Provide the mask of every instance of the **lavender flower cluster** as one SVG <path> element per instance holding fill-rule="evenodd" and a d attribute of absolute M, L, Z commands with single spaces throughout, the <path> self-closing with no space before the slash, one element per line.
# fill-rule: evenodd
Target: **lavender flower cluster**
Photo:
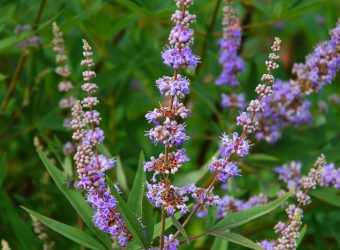
<path fill-rule="evenodd" d="M 249 153 L 250 143 L 246 138 L 247 133 L 252 133 L 258 129 L 258 122 L 256 119 L 257 115 L 263 113 L 265 106 L 264 98 L 271 94 L 272 92 L 270 84 L 273 82 L 274 78 L 271 74 L 272 70 L 276 69 L 279 65 L 275 62 L 278 58 L 277 53 L 280 48 L 280 39 L 276 38 L 272 47 L 272 53 L 270 53 L 268 62 L 266 60 L 266 65 L 268 73 L 264 74 L 262 77 L 263 84 L 259 84 L 256 88 L 256 92 L 259 96 L 259 98 L 250 102 L 245 112 L 241 113 L 237 118 L 237 124 L 243 128 L 243 132 L 240 136 L 236 131 L 230 136 L 223 134 L 221 138 L 222 140 L 220 146 L 220 157 L 217 159 L 213 159 L 212 163 L 208 166 L 211 173 L 214 173 L 218 181 L 224 182 L 231 177 L 238 176 L 239 172 L 236 162 L 230 161 L 233 154 L 236 154 L 240 157 L 244 157 Z"/>
<path fill-rule="evenodd" d="M 238 76 L 244 69 L 244 63 L 242 59 L 237 54 L 240 47 L 241 41 L 241 28 L 237 25 L 238 19 L 237 12 L 232 8 L 231 1 L 227 1 L 223 9 L 223 18 L 222 22 L 223 30 L 223 36 L 219 43 L 220 49 L 219 58 L 219 62 L 223 68 L 222 72 L 216 80 L 216 85 L 227 85 L 233 88 L 237 87 L 239 85 Z M 225 109 L 228 108 L 236 108 L 243 111 L 245 107 L 245 97 L 244 93 L 236 94 L 235 93 L 227 94 L 223 93 L 222 96 L 221 106 Z"/>
<path fill-rule="evenodd" d="M 35 49 L 41 46 L 41 39 L 39 36 L 33 35 L 27 38 L 19 43 L 18 46 L 19 47 L 23 49 L 29 49 L 31 48 Z M 26 32 L 32 31 L 32 27 L 30 24 L 26 24 L 24 25 L 17 25 L 15 28 L 15 29 L 14 33 L 18 35 L 23 33 Z"/>
<path fill-rule="evenodd" d="M 299 162 L 292 161 L 291 163 L 280 166 L 275 168 L 274 171 L 278 174 L 278 178 L 286 184 L 288 189 L 293 191 L 300 189 L 303 182 L 303 176 L 301 172 L 302 164 Z M 336 168 L 334 163 L 329 163 L 322 167 L 321 172 L 320 182 L 320 186 L 326 187 L 330 186 L 335 188 L 340 189 L 340 168 Z"/>
<path fill-rule="evenodd" d="M 71 123 L 72 127 L 75 131 L 72 138 L 78 142 L 77 151 L 74 157 L 76 164 L 79 180 L 78 187 L 86 191 L 87 195 L 87 202 L 95 209 L 95 213 L 93 220 L 96 226 L 103 231 L 109 234 L 116 239 L 121 247 L 125 247 L 132 238 L 126 227 L 125 223 L 117 208 L 117 202 L 108 189 L 105 179 L 105 171 L 114 167 L 115 163 L 114 159 L 107 159 L 104 155 L 98 154 L 97 146 L 103 142 L 104 138 L 104 133 L 98 126 L 101 120 L 99 112 L 95 110 L 95 106 L 99 103 L 98 99 L 94 95 L 97 89 L 97 85 L 92 81 L 97 74 L 91 69 L 94 66 L 92 49 L 84 39 L 83 52 L 84 58 L 81 63 L 86 69 L 83 73 L 84 83 L 81 89 L 88 95 L 81 101 L 77 101 L 75 105 L 72 109 L 72 119 Z M 84 112 L 83 108 L 87 109 Z"/>
<path fill-rule="evenodd" d="M 223 69 L 216 81 L 216 85 L 222 85 L 226 84 L 232 87 L 238 87 L 239 83 L 237 78 L 238 74 L 244 70 L 244 63 L 242 59 L 237 55 L 237 51 L 239 50 L 241 42 L 241 29 L 237 25 L 238 17 L 236 12 L 231 6 L 230 2 L 227 2 L 223 9 L 223 15 L 224 17 L 222 22 L 223 28 L 223 38 L 219 42 L 220 50 L 219 59 L 219 63 L 222 65 Z"/>
<path fill-rule="evenodd" d="M 316 161 L 314 165 L 315 167 L 310 169 L 306 176 L 301 176 L 300 180 L 300 184 L 295 188 L 294 193 L 297 201 L 297 205 L 291 204 L 287 207 L 286 211 L 288 219 L 286 223 L 280 221 L 275 225 L 274 230 L 279 236 L 277 240 L 273 241 L 264 240 L 258 243 L 263 249 L 268 250 L 295 250 L 297 247 L 297 239 L 299 238 L 300 234 L 299 230 L 302 224 L 303 211 L 300 207 L 310 204 L 311 200 L 308 194 L 309 190 L 314 189 L 318 184 L 323 186 L 323 172 L 326 165 L 325 157 L 322 154 Z M 279 170 L 281 172 L 282 179 L 287 180 L 288 176 L 296 176 L 296 173 L 289 172 L 289 167 L 285 166 Z M 300 168 L 295 166 L 301 166 L 294 163 L 293 171 L 298 172 Z"/>
<path fill-rule="evenodd" d="M 219 219 L 223 218 L 230 212 L 236 212 L 251 208 L 259 205 L 266 204 L 268 201 L 268 197 L 262 193 L 257 195 L 253 196 L 246 200 L 239 199 L 235 199 L 234 197 L 227 195 L 223 197 L 217 207 L 217 211 L 216 218 Z"/>
<path fill-rule="evenodd" d="M 59 103 L 60 108 L 66 110 L 70 111 L 71 108 L 75 105 L 76 99 L 70 94 L 73 89 L 73 85 L 69 78 L 71 72 L 69 67 L 67 63 L 68 59 L 62 32 L 57 24 L 54 22 L 52 26 L 53 35 L 53 39 L 52 41 L 53 45 L 53 49 L 56 53 L 56 62 L 57 64 L 56 73 L 63 79 L 59 82 L 58 87 L 59 91 L 65 93 L 66 97 L 63 98 Z M 70 155 L 75 151 L 75 147 L 71 141 L 64 143 L 63 151 L 65 155 Z M 67 117 L 64 120 L 63 126 L 68 130 L 72 130 L 71 123 L 71 119 Z"/>
<path fill-rule="evenodd" d="M 169 216 L 178 210 L 183 214 L 189 211 L 185 203 L 189 198 L 190 190 L 186 187 L 174 187 L 168 178 L 168 175 L 176 173 L 189 159 L 184 149 L 180 149 L 176 151 L 170 151 L 172 148 L 180 146 L 189 139 L 185 132 L 185 125 L 180 122 L 188 118 L 191 112 L 179 99 L 190 93 L 189 87 L 190 83 L 188 79 L 182 76 L 178 73 L 179 68 L 195 67 L 198 62 L 198 58 L 191 53 L 190 45 L 193 41 L 193 30 L 188 26 L 195 21 L 195 16 L 188 12 L 187 7 L 191 5 L 193 1 L 183 1 L 177 0 L 176 3 L 179 9 L 173 14 L 171 19 L 175 24 L 170 33 L 169 38 L 170 45 L 162 54 L 163 62 L 174 69 L 174 76 L 165 76 L 157 80 L 156 83 L 161 95 L 169 98 L 169 105 L 164 107 L 156 108 L 152 111 L 148 112 L 145 117 L 150 122 L 156 126 L 146 133 L 154 144 L 160 143 L 164 145 L 165 151 L 158 156 L 158 158 L 152 156 L 150 161 L 144 163 L 144 171 L 154 172 L 153 180 L 153 184 L 147 183 L 148 192 L 147 197 L 150 203 L 165 210 Z M 161 175 L 161 180 L 157 182 L 156 175 Z"/>
<path fill-rule="evenodd" d="M 296 77 L 288 82 L 278 80 L 273 84 L 274 94 L 265 99 L 266 107 L 264 112 L 260 119 L 260 130 L 256 135 L 258 140 L 265 140 L 271 143 L 276 142 L 281 136 L 281 132 L 283 128 L 289 125 L 297 126 L 311 122 L 310 103 L 304 98 L 308 95 L 315 92 L 320 92 L 325 85 L 329 84 L 335 77 L 337 72 L 340 68 L 340 20 L 334 29 L 330 31 L 330 40 L 323 42 L 316 46 L 313 52 L 307 56 L 304 64 L 300 63 L 294 65 L 292 72 Z"/>

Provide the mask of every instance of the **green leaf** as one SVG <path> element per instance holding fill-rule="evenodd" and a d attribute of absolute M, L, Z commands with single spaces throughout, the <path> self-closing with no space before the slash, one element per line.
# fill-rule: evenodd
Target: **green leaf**
<path fill-rule="evenodd" d="M 38 249 L 39 243 L 36 236 L 34 235 L 32 227 L 27 224 L 20 216 L 16 211 L 11 201 L 8 196 L 5 192 L 0 192 L 0 207 L 1 213 L 9 224 L 13 232 L 14 232 L 15 238 L 20 244 L 20 249 L 27 250 Z M 6 228 L 7 231 L 10 228 Z"/>
<path fill-rule="evenodd" d="M 249 155 L 246 159 L 252 161 L 268 161 L 275 162 L 279 161 L 279 159 L 273 156 L 265 154 L 261 154 L 257 153 L 259 154 L 253 154 Z"/>
<path fill-rule="evenodd" d="M 120 187 L 124 192 L 129 193 L 129 188 L 127 182 L 127 180 L 121 160 L 119 156 L 116 157 L 117 161 L 116 161 L 117 163 L 116 168 L 117 180 L 119 184 Z"/>
<path fill-rule="evenodd" d="M 215 237 L 213 244 L 210 250 L 227 250 L 228 248 L 228 244 L 229 242 L 221 238 L 217 237 Z"/>
<path fill-rule="evenodd" d="M 144 159 L 144 154 L 142 151 L 140 154 L 137 171 L 132 188 L 129 195 L 128 199 L 127 204 L 132 210 L 136 214 L 142 219 L 142 223 L 145 227 L 146 240 L 148 244 L 151 244 L 153 233 L 154 226 L 153 219 L 153 211 L 152 207 L 148 201 L 145 194 L 145 188 L 146 174 L 143 168 Z"/>
<path fill-rule="evenodd" d="M 55 220 L 49 218 L 33 211 L 25 207 L 21 206 L 23 209 L 31 215 L 35 217 L 42 223 L 46 226 L 67 238 L 85 247 L 96 250 L 105 250 L 106 248 L 102 245 L 95 239 L 89 235 L 79 229 L 65 224 Z"/>
<path fill-rule="evenodd" d="M 98 238 L 102 240 L 106 247 L 111 247 L 111 241 L 108 235 L 107 235 L 95 227 L 92 221 L 93 214 L 93 210 L 87 203 L 81 193 L 77 190 L 72 188 L 68 188 L 66 185 L 67 179 L 62 172 L 62 171 L 57 168 L 53 165 L 42 151 L 39 148 L 37 151 L 39 156 L 41 159 L 47 170 L 59 189 L 64 195 L 78 214 L 83 220 L 86 224 L 95 234 Z"/>
<path fill-rule="evenodd" d="M 148 248 L 149 246 L 145 238 L 141 224 L 137 219 L 136 215 L 134 214 L 133 213 L 129 207 L 125 202 L 117 191 L 112 182 L 109 178 L 106 178 L 108 184 L 112 194 L 114 195 L 118 202 L 118 207 L 121 214 L 124 219 L 124 220 L 129 231 L 132 235 L 134 239 L 139 245 L 139 246 L 144 248 Z"/>
<path fill-rule="evenodd" d="M 272 211 L 278 207 L 282 204 L 290 197 L 290 193 L 287 193 L 286 195 L 271 202 L 266 204 L 254 207 L 249 209 L 234 213 L 232 213 L 227 216 L 216 224 L 211 228 L 211 231 L 222 230 L 233 228 L 240 226 L 248 222 L 266 214 Z"/>
<path fill-rule="evenodd" d="M 141 216 L 142 206 L 142 202 L 144 194 L 144 186 L 146 179 L 146 175 L 143 169 L 144 155 L 142 151 L 140 154 L 137 171 L 131 191 L 129 195 L 127 203 L 130 208 L 139 216 Z"/>
<path fill-rule="evenodd" d="M 6 153 L 4 153 L 1 155 L 0 162 L 0 191 L 2 187 L 2 186 L 7 174 L 6 157 Z"/>
<path fill-rule="evenodd" d="M 202 183 L 204 179 L 207 175 L 208 171 L 208 164 L 210 164 L 212 158 L 217 157 L 219 153 L 219 151 L 218 151 L 214 153 L 214 154 L 209 160 L 198 169 L 191 171 L 187 173 L 182 174 L 175 179 L 174 182 L 176 186 L 181 186 L 186 185 L 189 183 L 197 183 L 197 185 L 203 184 Z"/>
<path fill-rule="evenodd" d="M 6 75 L 0 74 L 0 81 L 2 81 L 6 79 L 7 77 L 8 79 L 8 75 Z"/>
<path fill-rule="evenodd" d="M 172 215 L 171 218 L 173 224 L 185 238 L 186 242 L 189 244 L 190 244 L 188 236 L 184 228 L 181 224 L 175 217 L 176 216 Z"/>
<path fill-rule="evenodd" d="M 210 234 L 230 242 L 252 249 L 258 250 L 262 250 L 262 248 L 254 242 L 247 238 L 239 234 L 229 232 L 225 232 L 217 231 L 219 232 L 214 232 Z"/>
<path fill-rule="evenodd" d="M 297 246 L 299 246 L 307 230 L 307 224 L 305 224 L 300 231 L 300 234 L 299 239 L 298 237 L 296 244 L 297 242 Z"/>
<path fill-rule="evenodd" d="M 216 216 L 216 209 L 217 211 L 216 207 L 210 207 L 207 212 L 206 221 L 206 230 L 208 230 L 215 224 Z"/>
<path fill-rule="evenodd" d="M 339 190 L 338 190 L 334 188 L 324 188 L 320 189 L 312 190 L 311 195 L 325 202 L 335 206 L 340 207 L 340 201 Z"/>

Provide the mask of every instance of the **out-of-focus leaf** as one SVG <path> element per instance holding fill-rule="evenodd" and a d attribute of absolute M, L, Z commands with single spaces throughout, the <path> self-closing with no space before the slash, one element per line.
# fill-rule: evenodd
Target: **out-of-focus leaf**
<path fill-rule="evenodd" d="M 247 238 L 239 234 L 229 232 L 225 232 L 217 231 L 219 232 L 214 232 L 210 234 L 220 238 L 233 243 L 252 249 L 258 250 L 262 250 L 262 248 L 254 242 Z"/>
<path fill-rule="evenodd" d="M 218 150 L 207 162 L 198 169 L 187 173 L 182 174 L 175 179 L 174 182 L 177 186 L 182 186 L 187 184 L 190 183 L 190 184 L 195 183 L 198 185 L 202 184 L 203 179 L 207 176 L 208 170 L 208 166 L 210 163 L 212 158 L 217 157 L 219 153 Z"/>
<path fill-rule="evenodd" d="M 285 15 L 283 15 L 283 18 L 291 18 L 302 14 L 308 11 L 320 7 L 318 6 L 323 6 L 328 3 L 334 2 L 334 3 L 338 1 L 336 0 L 308 0 L 310 1 L 305 1 L 305 3 L 301 4 L 301 5 L 287 11 Z"/>
<path fill-rule="evenodd" d="M 305 224 L 300 231 L 300 235 L 296 242 L 297 246 L 297 248 L 300 244 L 307 230 L 307 224 Z"/>
<path fill-rule="evenodd" d="M 181 224 L 176 218 L 176 217 L 172 215 L 171 218 L 173 224 L 185 238 L 186 242 L 189 244 L 190 244 L 187 233 L 186 232 L 184 228 Z"/>
<path fill-rule="evenodd" d="M 85 247 L 95 250 L 105 250 L 106 248 L 102 245 L 95 239 L 91 236 L 87 234 L 79 229 L 60 222 L 49 218 L 31 210 L 25 207 L 21 207 L 31 215 L 35 217 L 42 223 L 46 226 L 67 238 Z"/>
<path fill-rule="evenodd" d="M 216 216 L 216 207 L 211 207 L 207 210 L 206 223 L 206 230 L 208 230 L 215 224 Z"/>
<path fill-rule="evenodd" d="M 53 165 L 42 151 L 39 148 L 37 151 L 40 158 L 45 166 L 47 170 L 59 189 L 64 195 L 76 211 L 86 224 L 105 245 L 105 246 L 110 247 L 111 243 L 109 236 L 104 233 L 96 228 L 92 221 L 93 214 L 93 210 L 87 203 L 81 193 L 77 190 L 73 188 L 66 187 L 67 179 L 61 171 Z"/>
<path fill-rule="evenodd" d="M 335 206 L 340 207 L 340 201 L 339 190 L 338 190 L 334 188 L 318 188 L 320 189 L 313 190 L 311 193 L 311 195 L 325 202 Z"/>
<path fill-rule="evenodd" d="M 6 155 L 7 154 L 3 153 L 0 158 L 0 190 L 1 190 L 3 182 L 4 182 L 7 172 L 6 159 Z"/>
<path fill-rule="evenodd" d="M 21 248 L 20 249 L 26 250 L 37 249 L 39 245 L 39 243 L 36 237 L 33 233 L 32 228 L 21 219 L 14 209 L 13 205 L 8 196 L 5 192 L 0 192 L 0 201 L 1 199 L 0 206 L 1 212 L 6 219 L 10 225 L 15 235 L 17 240 L 20 244 Z"/>
<path fill-rule="evenodd" d="M 8 78 L 8 75 L 6 75 L 0 74 L 0 81 L 2 81 Z"/>
<path fill-rule="evenodd" d="M 227 241 L 221 238 L 217 237 L 215 237 L 213 244 L 211 248 L 211 250 L 226 250 L 228 249 L 229 241 Z"/>
<path fill-rule="evenodd" d="M 138 5 L 130 0 L 112 0 L 115 2 L 120 5 L 137 13 L 146 14 L 144 15 L 149 15 L 151 14 L 148 10 L 147 8 L 144 8 Z"/>
<path fill-rule="evenodd" d="M 114 195 L 118 202 L 118 207 L 121 214 L 124 219 L 124 220 L 129 231 L 133 237 L 135 241 L 139 244 L 139 246 L 144 248 L 148 248 L 149 246 L 145 238 L 145 237 L 141 223 L 138 220 L 136 216 L 125 202 L 117 191 L 112 182 L 109 178 L 106 178 L 108 184 L 112 194 Z"/>
<path fill-rule="evenodd" d="M 246 159 L 250 161 L 268 161 L 275 162 L 279 161 L 279 159 L 273 156 L 265 154 L 255 153 L 254 154 L 250 154 Z"/>
<path fill-rule="evenodd" d="M 211 228 L 211 231 L 223 230 L 237 227 L 242 225 L 248 222 L 266 214 L 272 211 L 278 207 L 282 204 L 290 197 L 290 193 L 287 193 L 286 195 L 271 202 L 266 204 L 254 207 L 249 209 L 234 213 L 232 213 L 227 216 L 216 224 Z"/>

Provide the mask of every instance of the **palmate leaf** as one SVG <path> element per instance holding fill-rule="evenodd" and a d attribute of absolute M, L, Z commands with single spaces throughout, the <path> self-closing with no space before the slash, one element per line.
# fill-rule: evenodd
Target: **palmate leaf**
<path fill-rule="evenodd" d="M 145 188 L 146 174 L 143 169 L 144 158 L 144 154 L 142 151 L 140 154 L 137 171 L 131 191 L 128 198 L 127 204 L 132 210 L 136 214 L 140 217 L 145 228 L 144 232 L 147 243 L 150 245 L 152 240 L 154 226 L 153 219 L 153 211 L 152 207 L 148 201 L 145 194 Z"/>
<path fill-rule="evenodd" d="M 80 192 L 74 189 L 66 187 L 67 178 L 63 175 L 62 171 L 55 167 L 49 160 L 43 152 L 39 149 L 37 149 L 38 154 L 50 175 L 56 184 L 59 189 L 64 195 L 78 214 L 83 220 L 86 224 L 103 243 L 107 247 L 111 247 L 111 241 L 108 235 L 97 229 L 94 225 L 92 221 L 93 213 L 93 209 L 88 205 L 83 196 Z"/>
<path fill-rule="evenodd" d="M 247 238 L 239 234 L 228 232 L 219 231 L 211 233 L 211 235 L 218 237 L 227 241 L 252 249 L 258 250 L 262 250 L 262 248 L 254 242 Z"/>
<path fill-rule="evenodd" d="M 227 215 L 227 216 L 212 227 L 210 231 L 214 232 L 217 231 L 234 228 L 242 225 L 248 222 L 266 214 L 272 211 L 278 207 L 282 204 L 290 197 L 290 193 L 287 193 L 286 195 L 271 202 L 263 205 L 258 206 L 245 210 Z"/>
<path fill-rule="evenodd" d="M 79 229 L 60 222 L 49 218 L 24 207 L 21 207 L 31 215 L 35 217 L 42 223 L 46 226 L 60 234 L 79 244 L 85 246 L 83 247 L 89 248 L 95 250 L 105 250 L 106 248 L 100 243 L 95 239 L 89 235 Z"/>
<path fill-rule="evenodd" d="M 109 187 L 111 192 L 117 200 L 118 202 L 118 208 L 124 220 L 129 231 L 133 237 L 136 242 L 137 243 L 138 243 L 140 247 L 144 248 L 148 248 L 150 246 L 149 245 L 146 240 L 141 223 L 138 220 L 136 216 L 129 207 L 117 191 L 112 182 L 109 178 L 106 178 Z"/>

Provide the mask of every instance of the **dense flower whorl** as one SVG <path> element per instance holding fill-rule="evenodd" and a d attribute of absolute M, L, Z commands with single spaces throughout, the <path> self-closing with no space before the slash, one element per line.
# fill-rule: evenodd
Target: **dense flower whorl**
<path fill-rule="evenodd" d="M 188 194 L 191 194 L 191 189 L 184 187 L 179 188 L 172 185 L 166 179 L 156 184 L 151 184 L 147 183 L 147 187 L 148 191 L 146 195 L 150 203 L 156 207 L 164 209 L 167 213 L 168 217 L 169 216 L 173 215 L 176 211 L 180 211 L 183 215 L 189 210 L 185 203 L 189 199 Z"/>
<path fill-rule="evenodd" d="M 229 178 L 238 176 L 240 171 L 240 170 L 235 162 L 229 162 L 225 159 L 217 159 L 215 158 L 208 166 L 209 169 L 211 173 L 215 173 L 216 172 L 218 173 L 217 177 L 219 181 L 223 183 L 227 181 Z"/>
<path fill-rule="evenodd" d="M 195 22 L 196 16 L 191 14 L 185 9 L 194 2 L 192 1 L 176 1 L 177 6 L 181 9 L 176 11 L 172 16 L 171 20 L 176 24 L 172 29 L 169 36 L 169 45 L 162 53 L 162 57 L 165 64 L 175 69 L 191 67 L 192 68 L 196 67 L 199 61 L 199 57 L 195 56 L 191 51 L 190 44 L 193 43 L 193 37 L 194 31 L 188 27 L 191 23 Z"/>
<path fill-rule="evenodd" d="M 179 102 L 179 101 L 176 96 L 174 98 L 172 107 L 164 106 L 160 106 L 160 108 L 156 108 L 152 111 L 148 112 L 145 116 L 149 123 L 153 123 L 155 125 L 159 125 L 164 122 L 166 118 L 172 119 L 176 119 L 176 120 L 180 119 L 184 120 L 188 118 L 191 113 L 191 110 L 185 107 L 183 103 Z"/>
<path fill-rule="evenodd" d="M 152 142 L 158 144 L 156 143 L 161 143 L 166 146 L 172 147 L 176 146 L 177 147 L 183 144 L 186 140 L 190 139 L 188 138 L 190 137 L 185 134 L 185 126 L 181 124 L 178 124 L 175 120 L 171 120 L 167 117 L 166 119 L 162 125 L 159 125 L 153 128 L 149 131 L 146 133 L 149 137 Z"/>
<path fill-rule="evenodd" d="M 83 40 L 84 58 L 80 64 L 86 67 L 86 71 L 82 74 L 85 82 L 82 86 L 83 91 L 88 95 L 81 101 L 77 101 L 75 105 L 72 109 L 72 118 L 71 123 L 72 127 L 75 131 L 73 135 L 73 139 L 78 141 L 77 151 L 74 157 L 76 163 L 77 171 L 79 179 L 78 186 L 87 192 L 87 201 L 95 210 L 93 220 L 96 227 L 109 234 L 118 242 L 121 247 L 125 247 L 132 238 L 127 229 L 124 221 L 117 209 L 117 202 L 108 189 L 105 179 L 105 172 L 115 166 L 115 159 L 109 159 L 103 155 L 98 154 L 97 147 L 104 139 L 104 132 L 98 126 L 101 120 L 100 113 L 94 109 L 98 102 L 97 98 L 93 96 L 97 87 L 92 81 L 95 76 L 95 72 L 91 69 L 94 65 L 92 57 L 92 50 L 87 42 Z M 83 111 L 83 107 L 88 110 Z"/>
<path fill-rule="evenodd" d="M 147 171 L 153 171 L 156 175 L 161 174 L 165 175 L 170 173 L 173 174 L 178 171 L 178 169 L 182 167 L 185 162 L 189 161 L 189 159 L 184 149 L 180 149 L 175 152 L 172 152 L 168 153 L 167 165 L 166 163 L 165 165 L 165 154 L 161 153 L 157 159 L 155 157 L 151 157 L 151 160 L 147 162 L 144 162 L 144 170 Z"/>

